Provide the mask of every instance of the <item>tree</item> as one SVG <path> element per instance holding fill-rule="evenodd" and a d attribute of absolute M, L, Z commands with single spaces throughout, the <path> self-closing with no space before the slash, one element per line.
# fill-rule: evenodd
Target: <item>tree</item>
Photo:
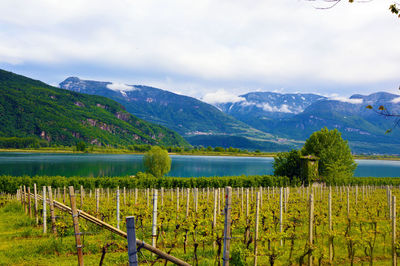
<path fill-rule="evenodd" d="M 395 118 L 395 121 L 392 128 L 386 130 L 386 133 L 388 133 L 392 132 L 392 130 L 400 125 L 400 114 L 396 114 L 389 111 L 383 106 L 382 105 L 380 106 L 376 109 L 374 108 L 370 105 L 369 105 L 365 108 L 372 110 L 376 113 L 382 116 L 387 117 L 391 117 Z"/>
<path fill-rule="evenodd" d="M 337 129 L 329 130 L 325 127 L 319 131 L 313 133 L 306 141 L 301 151 L 302 155 L 313 155 L 319 157 L 319 174 L 323 181 L 330 183 L 353 176 L 355 170 L 357 165 L 354 160 L 349 146 L 347 141 L 343 140 L 340 133 Z"/>
<path fill-rule="evenodd" d="M 82 151 L 82 152 L 86 150 L 86 143 L 82 141 L 81 141 L 77 143 L 76 146 L 76 150 L 78 151 Z"/>
<path fill-rule="evenodd" d="M 320 7 L 315 7 L 318 9 L 329 9 L 334 7 L 341 2 L 343 1 L 341 0 L 320 0 L 318 1 L 328 3 L 328 6 Z M 396 15 L 400 18 L 400 8 L 396 3 L 392 3 L 389 7 L 390 12 L 391 12 Z M 370 1 L 360 0 L 348 0 L 349 3 L 363 3 L 368 2 Z M 314 2 L 319 0 L 307 0 L 305 0 L 307 1 L 311 1 Z"/>
<path fill-rule="evenodd" d="M 274 175 L 279 176 L 288 176 L 291 181 L 295 179 L 300 177 L 300 162 L 301 152 L 298 150 L 293 149 L 289 152 L 282 152 L 278 153 L 274 160 L 273 166 L 274 170 Z"/>
<path fill-rule="evenodd" d="M 313 155 L 319 158 L 318 166 L 318 173 L 322 181 L 329 183 L 334 183 L 348 178 L 353 176 L 356 165 L 347 142 L 341 138 L 341 133 L 336 129 L 330 130 L 324 128 L 320 131 L 314 132 L 306 141 L 301 151 L 297 150 L 293 150 L 289 152 L 278 153 L 274 160 L 273 166 L 274 168 L 274 175 L 279 176 L 285 176 L 289 177 L 291 181 L 298 179 L 305 184 L 308 184 L 309 180 L 302 180 L 301 171 L 301 156 Z"/>
<path fill-rule="evenodd" d="M 152 174 L 153 176 L 158 177 L 162 177 L 170 171 L 171 167 L 171 159 L 168 154 L 167 150 L 162 149 L 158 146 L 152 146 L 150 150 L 144 154 L 143 160 L 145 168 L 146 168 L 147 172 Z"/>

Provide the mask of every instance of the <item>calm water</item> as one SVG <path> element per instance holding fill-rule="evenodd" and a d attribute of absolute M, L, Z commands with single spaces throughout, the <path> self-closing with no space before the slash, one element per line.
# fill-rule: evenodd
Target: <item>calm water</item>
<path fill-rule="evenodd" d="M 26 153 L 0 153 L 0 175 L 6 174 L 15 176 L 26 175 L 46 175 L 51 176 L 55 175 L 68 176 L 116 176 L 133 175 L 139 171 L 144 171 L 142 163 L 142 155 L 87 154 L 48 154 Z M 273 158 L 239 157 L 195 156 L 182 156 L 177 155 L 171 156 L 172 160 L 170 176 L 188 177 L 211 176 L 257 175 L 266 174 L 272 174 L 273 170 L 272 166 Z M 400 177 L 400 161 L 357 160 L 358 166 L 354 176 L 387 177 Z"/>

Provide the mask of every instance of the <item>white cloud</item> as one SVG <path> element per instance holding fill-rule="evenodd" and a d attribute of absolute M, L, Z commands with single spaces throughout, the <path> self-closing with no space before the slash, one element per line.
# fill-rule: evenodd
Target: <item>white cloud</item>
<path fill-rule="evenodd" d="M 271 106 L 267 103 L 265 103 L 261 105 L 257 105 L 258 107 L 262 107 L 264 111 L 271 112 L 279 112 L 288 113 L 292 113 L 294 112 L 290 110 L 288 105 L 284 104 L 279 107 L 277 106 Z"/>
<path fill-rule="evenodd" d="M 273 1 L 258 0 L 244 1 L 211 0 L 197 1 L 169 0 L 164 1 L 148 0 L 144 1 L 136 0 L 76 0 L 64 1 L 38 0 L 0 1 L 0 63 L 22 66 L 29 64 L 52 67 L 59 66 L 60 76 L 65 76 L 62 66 L 74 63 L 91 69 L 97 76 L 125 82 L 133 82 L 133 77 L 154 84 L 167 85 L 191 95 L 185 85 L 189 79 L 194 84 L 192 91 L 202 89 L 202 95 L 217 88 L 232 89 L 241 84 L 255 84 L 257 88 L 273 84 L 274 88 L 284 86 L 286 90 L 294 90 L 285 85 L 297 84 L 306 79 L 322 84 L 339 83 L 343 84 L 376 83 L 398 79 L 400 72 L 400 35 L 392 33 L 400 31 L 398 19 L 388 11 L 389 1 L 374 1 L 363 4 L 350 4 L 345 1 L 330 10 L 316 10 L 312 2 L 287 0 Z M 122 70 L 110 75 L 108 70 L 117 68 Z M 171 77 L 171 83 L 165 83 L 165 77 Z M 119 73 L 127 73 L 124 78 L 118 77 Z M 41 73 L 43 78 L 49 78 L 45 73 Z"/>
<path fill-rule="evenodd" d="M 400 97 L 399 97 L 392 99 L 391 102 L 394 103 L 400 103 Z"/>
<path fill-rule="evenodd" d="M 237 102 L 244 101 L 246 100 L 242 97 L 240 97 L 229 92 L 225 90 L 218 90 L 215 92 L 205 94 L 202 98 L 203 101 L 212 104 L 220 103 L 233 102 Z"/>
<path fill-rule="evenodd" d="M 355 104 L 361 104 L 363 103 L 363 99 L 351 99 L 344 97 L 337 96 L 329 98 L 330 100 L 334 100 L 348 103 Z"/>
<path fill-rule="evenodd" d="M 112 84 L 107 84 L 107 88 L 108 88 L 115 91 L 127 91 L 138 90 L 133 86 L 128 85 L 121 83 L 110 83 Z"/>

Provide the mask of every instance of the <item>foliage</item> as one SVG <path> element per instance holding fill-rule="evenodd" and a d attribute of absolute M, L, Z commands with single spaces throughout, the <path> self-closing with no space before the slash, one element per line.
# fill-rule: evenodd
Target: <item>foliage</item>
<path fill-rule="evenodd" d="M 163 149 L 158 146 L 153 146 L 149 151 L 145 153 L 143 159 L 144 165 L 148 172 L 155 176 L 159 178 L 162 177 L 170 171 L 171 167 L 171 159 L 169 156 L 167 151 Z"/>
<path fill-rule="evenodd" d="M 286 176 L 291 180 L 295 179 L 300 177 L 300 158 L 301 154 L 299 150 L 292 150 L 289 152 L 282 152 L 277 154 L 274 158 L 273 169 L 274 167 L 274 175 L 279 176 Z"/>
<path fill-rule="evenodd" d="M 73 177 L 51 176 L 35 176 L 31 177 L 27 176 L 0 176 L 0 192 L 14 193 L 21 185 L 33 187 L 34 182 L 39 187 L 50 185 L 54 188 L 61 188 L 71 186 L 78 187 L 83 186 L 89 189 L 94 189 L 95 187 L 110 188 L 122 187 L 131 188 L 174 188 L 178 187 L 183 188 L 189 188 L 196 187 L 200 188 L 213 187 L 217 188 L 229 186 L 236 187 L 282 186 L 293 185 L 300 185 L 294 181 L 291 183 L 287 177 L 281 177 L 268 175 L 240 176 L 210 177 L 196 177 L 192 178 L 182 177 L 171 177 L 157 178 L 150 174 L 139 172 L 136 176 L 132 177 L 128 176 L 122 177 Z"/>
<path fill-rule="evenodd" d="M 85 142 L 81 141 L 77 143 L 76 146 L 76 150 L 78 151 L 82 151 L 82 152 L 86 150 L 86 146 Z"/>
<path fill-rule="evenodd" d="M 23 138 L 15 137 L 0 137 L 0 148 L 18 148 L 16 149 L 25 148 L 35 148 L 48 147 L 49 143 L 45 140 L 40 139 L 36 137 L 21 137 Z"/>
<path fill-rule="evenodd" d="M 319 174 L 324 182 L 331 183 L 338 179 L 346 179 L 352 177 L 356 168 L 356 164 L 354 160 L 347 142 L 341 138 L 341 134 L 337 129 L 329 130 L 324 128 L 320 131 L 314 132 L 306 141 L 301 151 L 302 155 L 313 155 L 319 157 Z"/>

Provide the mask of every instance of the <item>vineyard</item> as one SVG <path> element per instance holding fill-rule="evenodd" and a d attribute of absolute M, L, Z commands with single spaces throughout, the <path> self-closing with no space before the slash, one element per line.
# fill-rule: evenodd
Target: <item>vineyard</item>
<path fill-rule="evenodd" d="M 77 208 L 116 228 L 126 231 L 125 217 L 134 215 L 136 226 L 136 238 L 192 265 L 220 265 L 229 263 L 233 265 L 289 265 L 364 264 L 389 265 L 396 262 L 397 253 L 400 249 L 396 234 L 396 197 L 400 192 L 400 188 L 385 186 L 344 186 L 326 187 L 319 184 L 312 187 L 275 187 L 225 188 L 125 189 L 98 188 L 94 189 L 76 188 Z M 47 217 L 43 221 L 43 207 L 48 204 L 41 203 L 43 194 L 42 189 L 36 191 L 36 198 L 33 189 L 21 188 L 15 195 L 3 194 L 3 200 L 22 202 L 27 215 L 47 234 L 56 234 L 59 238 L 74 234 L 71 214 L 56 208 L 53 221 L 48 208 Z M 87 248 L 87 243 L 103 234 L 104 230 L 79 217 L 80 230 L 85 236 L 83 242 L 83 255 L 97 253 L 93 248 Z M 105 247 L 110 238 L 115 248 L 110 247 L 108 253 L 124 252 L 128 263 L 126 240 L 118 236 L 107 238 L 101 238 Z M 152 254 L 139 247 L 138 258 L 140 264 L 166 264 L 166 260 Z M 66 188 L 51 189 L 54 200 L 70 206 L 69 196 Z M 97 252 L 99 261 L 106 254 L 99 249 Z"/>

